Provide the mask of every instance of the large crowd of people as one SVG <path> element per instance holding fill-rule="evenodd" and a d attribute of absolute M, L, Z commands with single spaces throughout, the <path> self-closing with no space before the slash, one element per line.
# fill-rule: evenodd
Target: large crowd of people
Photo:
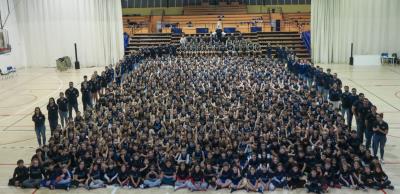
<path fill-rule="evenodd" d="M 287 189 L 306 188 L 309 192 L 324 193 L 330 188 L 375 189 L 394 189 L 382 168 L 388 126 L 375 106 L 361 93 L 342 85 L 337 75 L 315 66 L 308 61 L 296 58 L 295 54 L 281 47 L 277 48 L 278 57 L 269 57 L 255 50 L 248 54 L 244 52 L 224 52 L 209 52 L 208 48 L 185 50 L 189 48 L 208 45 L 215 46 L 213 41 L 193 37 L 180 43 L 184 45 L 179 49 L 168 47 L 145 48 L 128 56 L 114 67 L 109 65 L 101 74 L 94 73 L 89 80 L 85 78 L 79 91 L 71 81 L 67 90 L 61 93 L 58 99 L 51 98 L 47 107 L 48 115 L 43 114 L 37 107 L 33 117 L 39 145 L 27 168 L 22 160 L 18 160 L 10 185 L 32 188 L 47 187 L 51 189 L 69 189 L 73 187 L 84 187 L 88 189 L 95 189 L 113 185 L 129 188 L 148 188 L 170 185 L 176 190 L 186 188 L 192 191 L 215 189 L 243 190 L 259 192 Z M 217 40 L 215 44 L 235 47 L 249 41 L 233 37 L 233 39 Z M 48 120 L 51 132 L 50 138 L 46 141 L 46 120 Z M 83 113 L 77 108 L 80 96 L 84 107 Z M 352 118 L 356 119 L 356 131 L 351 128 Z M 189 56 L 185 52 L 203 51 Z"/>

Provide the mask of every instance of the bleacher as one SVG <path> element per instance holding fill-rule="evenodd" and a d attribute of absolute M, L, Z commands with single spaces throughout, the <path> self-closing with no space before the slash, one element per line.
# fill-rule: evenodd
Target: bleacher
<path fill-rule="evenodd" d="M 140 33 L 149 33 L 149 30 L 150 16 L 123 16 L 123 22 L 124 32 L 126 32 L 131 35 L 133 34 Z"/>
<path fill-rule="evenodd" d="M 234 27 L 237 31 L 244 32 L 250 32 L 250 27 L 254 25 L 251 23 L 256 23 L 255 25 L 263 28 L 269 31 L 270 27 L 269 15 L 265 14 L 245 14 L 241 15 L 224 15 L 221 17 L 223 15 L 207 15 L 185 16 L 163 16 L 163 22 L 177 24 L 177 27 L 181 28 L 184 33 L 189 34 L 196 34 L 196 28 L 207 28 L 211 31 L 215 31 L 218 21 L 221 20 L 223 27 Z M 168 28 L 162 31 L 164 32 L 168 32 Z M 192 24 L 189 27 L 189 21 Z"/>
<path fill-rule="evenodd" d="M 178 35 L 173 35 L 170 33 L 154 33 L 156 34 L 148 33 L 142 33 L 140 34 L 135 34 L 132 36 L 130 38 L 129 44 L 127 48 L 127 53 L 133 50 L 137 50 L 141 47 L 146 46 L 151 46 L 166 45 L 173 44 L 178 45 L 180 36 Z"/>
<path fill-rule="evenodd" d="M 247 14 L 247 7 L 244 5 L 232 4 L 234 5 L 225 5 L 221 4 L 218 6 L 198 6 L 192 7 L 194 6 L 188 7 L 184 7 L 183 10 L 183 14 L 187 16 L 194 15 L 242 15 Z"/>
<path fill-rule="evenodd" d="M 258 33 L 257 34 L 257 39 L 260 44 L 262 49 L 266 54 L 266 49 L 268 42 L 274 48 L 280 45 L 287 48 L 291 49 L 295 52 L 298 57 L 303 58 L 311 61 L 311 57 L 298 32 L 260 32 Z M 274 56 L 275 52 L 275 49 L 272 49 L 272 53 Z"/>
<path fill-rule="evenodd" d="M 267 49 L 268 42 L 272 48 L 272 55 L 275 55 L 275 48 L 279 46 L 279 45 L 293 50 L 297 55 L 299 57 L 306 59 L 311 60 L 311 57 L 298 32 L 260 32 L 256 33 L 242 33 L 243 38 L 252 40 L 251 41 L 260 43 L 263 53 L 267 53 Z M 128 52 L 132 50 L 138 50 L 142 46 L 168 45 L 171 44 L 179 46 L 179 42 L 180 36 L 175 34 L 167 33 L 163 33 L 151 34 L 147 33 L 145 34 L 136 34 L 132 36 L 128 47 Z"/>

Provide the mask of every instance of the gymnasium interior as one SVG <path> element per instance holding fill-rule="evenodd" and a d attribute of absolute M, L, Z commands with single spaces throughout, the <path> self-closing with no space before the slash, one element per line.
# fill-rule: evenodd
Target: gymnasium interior
<path fill-rule="evenodd" d="M 274 193 L 278 194 L 327 193 L 397 193 L 400 185 L 400 55 L 400 1 L 396 0 L 0 0 L 0 194 L 98 193 L 103 194 L 137 193 L 146 194 L 201 193 L 214 194 L 237 193 Z M 93 165 L 100 169 L 98 179 L 94 178 Z M 66 96 L 64 104 L 60 98 L 60 91 Z M 40 179 L 33 175 L 38 168 Z M 104 177 L 109 173 L 116 178 Z M 138 170 L 137 178 L 132 171 Z M 292 172 L 295 167 L 301 172 Z"/>

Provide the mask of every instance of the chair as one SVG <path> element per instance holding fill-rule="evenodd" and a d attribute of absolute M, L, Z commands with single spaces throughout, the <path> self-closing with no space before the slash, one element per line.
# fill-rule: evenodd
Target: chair
<path fill-rule="evenodd" d="M 389 57 L 389 54 L 387 53 L 381 53 L 381 63 L 384 64 L 386 60 L 387 61 Z"/>

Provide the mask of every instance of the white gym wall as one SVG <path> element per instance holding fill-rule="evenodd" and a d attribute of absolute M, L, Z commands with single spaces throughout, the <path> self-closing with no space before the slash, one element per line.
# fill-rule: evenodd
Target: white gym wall
<path fill-rule="evenodd" d="M 312 0 L 311 7 L 311 31 L 312 57 L 315 63 L 348 63 L 350 55 L 351 43 L 354 43 L 354 55 L 379 55 L 383 52 L 387 52 L 391 55 L 394 52 L 400 53 L 400 0 Z"/>
<path fill-rule="evenodd" d="M 0 68 L 4 68 L 8 66 L 13 66 L 18 68 L 26 66 L 26 62 L 25 51 L 22 39 L 20 37 L 20 32 L 18 28 L 16 15 L 14 10 L 14 5 L 12 0 L 8 0 L 9 3 L 7 3 L 7 0 L 0 0 L 0 8 L 1 16 L 4 27 L 8 32 L 9 36 L 9 42 L 13 50 L 9 53 L 3 54 L 0 55 Z"/>
<path fill-rule="evenodd" d="M 75 59 L 74 48 L 74 43 L 77 43 L 78 49 L 78 58 L 82 67 L 103 66 L 116 62 L 122 58 L 124 53 L 123 42 L 123 30 L 121 0 L 11 0 L 15 8 L 14 14 L 16 15 L 19 33 L 21 39 L 25 50 L 27 67 L 55 67 L 57 59 L 64 56 L 69 56 L 74 63 Z M 19 54 L 16 50 L 14 54 Z M 10 37 L 15 34 L 10 34 Z"/>

